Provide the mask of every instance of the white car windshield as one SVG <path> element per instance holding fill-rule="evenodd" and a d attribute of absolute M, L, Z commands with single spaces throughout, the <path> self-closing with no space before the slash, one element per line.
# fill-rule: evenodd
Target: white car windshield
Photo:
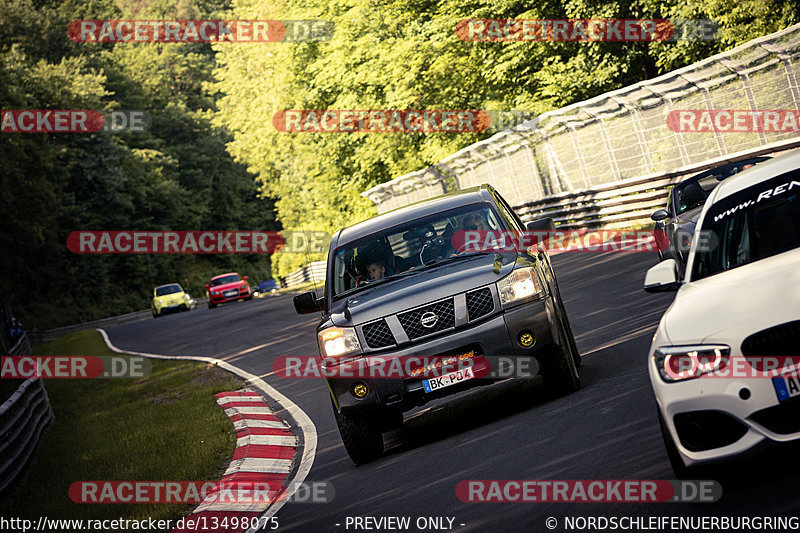
<path fill-rule="evenodd" d="M 711 236 L 710 245 L 698 248 L 694 262 L 692 280 L 696 280 L 793 249 L 800 246 L 800 169 L 760 183 L 721 200 L 710 207 L 704 218 L 702 230 Z"/>

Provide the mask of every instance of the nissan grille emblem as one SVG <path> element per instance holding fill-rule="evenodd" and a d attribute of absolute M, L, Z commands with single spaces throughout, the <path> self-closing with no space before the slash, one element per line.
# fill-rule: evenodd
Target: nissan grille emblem
<path fill-rule="evenodd" d="M 420 318 L 420 322 L 423 327 L 430 328 L 434 326 L 437 322 L 439 317 L 434 313 L 430 311 L 424 313 Z"/>

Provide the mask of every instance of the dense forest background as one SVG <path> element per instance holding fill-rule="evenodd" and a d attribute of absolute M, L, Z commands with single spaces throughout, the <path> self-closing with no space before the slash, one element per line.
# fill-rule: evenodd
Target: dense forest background
<path fill-rule="evenodd" d="M 429 165 L 490 134 L 288 134 L 274 131 L 271 117 L 279 109 L 516 109 L 538 114 L 664 73 L 800 21 L 800 6 L 793 0 L 633 0 L 629 1 L 547 0 L 533 4 L 517 1 L 233 0 L 0 0 L 0 108 L 5 109 L 144 109 L 153 117 L 147 132 L 113 134 L 0 134 L 0 294 L 15 293 L 14 308 L 26 326 L 50 327 L 146 308 L 153 285 L 178 280 L 199 297 L 208 275 L 235 269 L 255 280 L 284 275 L 307 261 L 305 254 L 278 253 L 273 256 L 82 256 L 69 253 L 65 244 L 68 233 L 81 229 L 236 230 L 304 229 L 330 232 L 375 213 L 373 206 L 358 193 L 374 185 Z M 74 19 L 320 19 L 334 22 L 335 30 L 330 42 L 227 44 L 79 44 L 68 39 L 66 27 Z M 459 40 L 454 29 L 462 18 L 639 18 L 710 19 L 722 27 L 718 40 L 639 43 L 470 43 Z"/>

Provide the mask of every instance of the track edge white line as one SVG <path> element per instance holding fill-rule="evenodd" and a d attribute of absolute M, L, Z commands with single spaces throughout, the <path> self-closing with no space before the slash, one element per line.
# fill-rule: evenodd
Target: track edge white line
<path fill-rule="evenodd" d="M 286 482 L 287 491 L 285 496 L 265 510 L 260 518 L 269 518 L 275 515 L 298 489 L 309 473 L 314 461 L 317 444 L 317 435 L 316 428 L 306 413 L 284 395 L 265 382 L 261 378 L 222 360 L 214 358 L 201 356 L 169 356 L 122 350 L 113 345 L 105 330 L 101 328 L 95 328 L 101 335 L 108 348 L 117 353 L 122 353 L 156 359 L 175 360 L 193 360 L 213 364 L 244 379 L 251 385 L 258 389 L 285 409 L 297 424 L 298 429 L 303 433 L 303 453 L 295 475 L 291 480 Z M 249 528 L 246 533 L 257 532 L 259 528 Z"/>

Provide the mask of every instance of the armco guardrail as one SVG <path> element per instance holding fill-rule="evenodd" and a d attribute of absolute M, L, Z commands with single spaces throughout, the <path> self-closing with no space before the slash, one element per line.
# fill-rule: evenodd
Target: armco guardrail
<path fill-rule="evenodd" d="M 681 169 L 693 168 L 698 171 L 711 167 L 717 161 L 767 153 L 799 144 L 800 135 L 790 128 L 778 131 L 723 132 L 717 131 L 691 132 L 673 131 L 666 122 L 671 113 L 686 110 L 702 111 L 723 110 L 755 111 L 800 109 L 800 90 L 796 65 L 800 56 L 800 28 L 798 24 L 683 68 L 652 79 L 547 113 L 461 150 L 426 169 L 410 173 L 374 187 L 361 194 L 376 203 L 379 213 L 447 192 L 485 183 L 491 184 L 517 209 L 524 212 L 539 202 L 548 207 L 557 202 L 574 201 L 593 200 L 604 201 L 596 207 L 600 214 L 629 222 L 643 220 L 650 208 L 658 205 L 664 194 L 655 192 L 682 174 Z M 625 190 L 625 194 L 650 194 L 641 198 L 625 198 L 627 204 L 616 204 L 606 193 L 617 188 Z M 652 187 L 636 190 L 629 187 L 638 180 L 653 181 Z"/>
<path fill-rule="evenodd" d="M 315 283 L 324 284 L 326 276 L 326 261 L 315 261 L 317 262 L 312 262 L 305 266 L 292 272 L 285 277 L 282 282 L 282 286 L 290 288 L 313 280 Z"/>
<path fill-rule="evenodd" d="M 4 492 L 24 471 L 36 449 L 43 431 L 53 418 L 53 414 L 42 378 L 30 378 L 23 382 L 14 394 L 0 406 L 0 493 Z M 10 355 L 30 355 L 30 344 L 25 333 L 10 352 Z"/>
<path fill-rule="evenodd" d="M 8 354 L 13 356 L 28 355 L 31 353 L 31 344 L 30 339 L 27 333 L 23 332 L 22 336 L 19 338 L 8 352 Z"/>
<path fill-rule="evenodd" d="M 586 190 L 564 193 L 514 207 L 516 212 L 526 221 L 548 216 L 553 218 L 559 228 L 572 229 L 601 226 L 607 228 L 623 227 L 644 222 L 650 223 L 649 217 L 655 209 L 664 207 L 669 190 L 674 184 L 685 177 L 713 167 L 753 157 L 775 153 L 800 146 L 800 139 L 773 144 L 772 145 L 744 153 L 719 158 L 697 165 L 690 165 L 671 172 L 624 180 Z"/>
<path fill-rule="evenodd" d="M 38 343 L 49 342 L 56 339 L 73 332 L 124 323 L 149 318 L 153 315 L 151 309 L 146 309 L 125 314 L 73 325 L 60 327 L 47 330 L 41 332 L 37 331 L 31 334 L 31 342 Z M 205 305 L 207 302 L 207 297 L 195 298 L 197 306 Z"/>

